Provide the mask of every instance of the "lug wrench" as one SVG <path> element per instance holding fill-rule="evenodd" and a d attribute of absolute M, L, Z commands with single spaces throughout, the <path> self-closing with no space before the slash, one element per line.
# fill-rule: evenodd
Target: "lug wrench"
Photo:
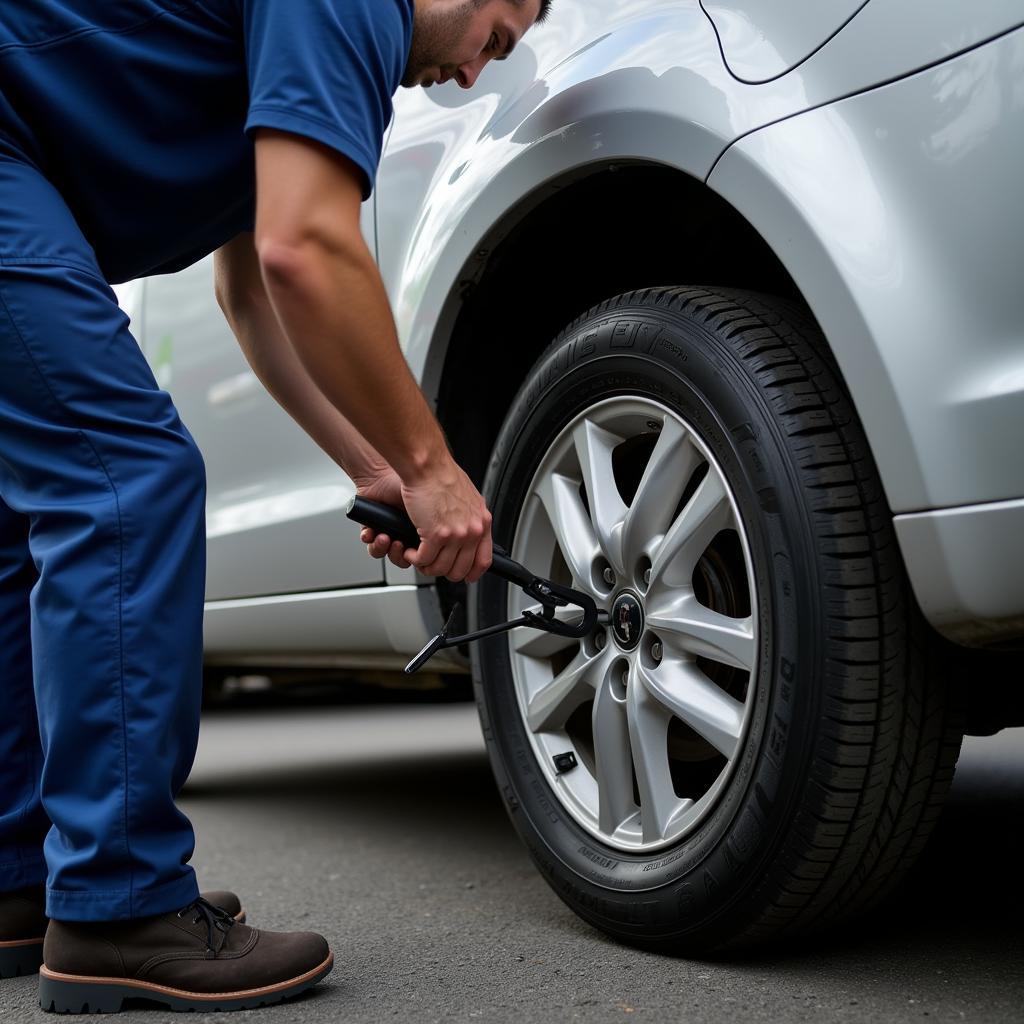
<path fill-rule="evenodd" d="M 448 632 L 459 608 L 457 603 L 440 633 L 431 639 L 406 667 L 405 673 L 415 673 L 439 650 L 464 644 L 524 626 L 571 638 L 583 638 L 593 631 L 599 616 L 595 601 L 588 595 L 537 576 L 511 558 L 503 548 L 494 543 L 492 564 L 487 571 L 519 587 L 542 605 L 541 614 L 525 610 L 519 618 L 456 637 L 449 636 Z M 408 548 L 418 547 L 421 541 L 415 526 L 403 510 L 356 496 L 349 503 L 345 515 L 354 522 L 400 541 Z M 556 608 L 578 606 L 584 614 L 581 620 L 570 623 L 555 618 Z"/>

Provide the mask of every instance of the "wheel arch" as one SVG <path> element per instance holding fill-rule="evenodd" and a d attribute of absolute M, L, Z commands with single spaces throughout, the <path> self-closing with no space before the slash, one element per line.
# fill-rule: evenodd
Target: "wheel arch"
<path fill-rule="evenodd" d="M 698 179 L 675 168 L 648 161 L 626 160 L 589 164 L 545 183 L 511 209 L 481 238 L 450 291 L 433 338 L 424 373 L 424 388 L 437 396 L 437 413 L 457 460 L 478 484 L 482 481 L 493 444 L 510 404 L 539 354 L 569 322 L 603 299 L 631 289 L 683 282 L 754 288 L 803 302 L 799 290 L 765 241 L 736 210 Z M 570 244 L 557 248 L 552 239 L 569 240 Z"/>

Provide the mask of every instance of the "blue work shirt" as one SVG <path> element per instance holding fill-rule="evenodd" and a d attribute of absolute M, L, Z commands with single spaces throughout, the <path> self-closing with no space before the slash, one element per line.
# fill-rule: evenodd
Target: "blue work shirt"
<path fill-rule="evenodd" d="M 100 269 L 111 283 L 183 268 L 254 225 L 254 128 L 280 129 L 314 139 L 344 154 L 364 172 L 364 197 L 372 187 L 395 92 L 403 74 L 411 45 L 413 0 L 34 0 L 30 4 L 0 0 L 0 140 L 35 164 L 59 190 L 96 253 Z"/>

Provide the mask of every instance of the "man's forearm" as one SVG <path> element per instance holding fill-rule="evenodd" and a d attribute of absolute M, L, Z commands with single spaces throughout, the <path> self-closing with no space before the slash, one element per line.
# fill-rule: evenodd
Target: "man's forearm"
<path fill-rule="evenodd" d="M 265 294 L 260 290 L 253 290 L 241 301 L 224 305 L 225 315 L 253 371 L 270 394 L 331 458 L 341 466 L 349 476 L 358 481 L 374 477 L 387 469 L 387 462 L 360 434 L 323 394 L 312 379 L 286 337 Z"/>
<path fill-rule="evenodd" d="M 260 253 L 267 292 L 283 328 L 312 380 L 336 408 L 343 409 L 349 420 L 407 482 L 442 466 L 449 458 L 443 435 L 401 353 L 382 281 L 370 254 L 361 243 L 332 246 L 315 237 L 294 246 L 267 245 Z"/>
<path fill-rule="evenodd" d="M 402 355 L 384 286 L 361 232 L 361 212 L 366 190 L 365 170 L 336 149 L 286 132 L 260 128 L 255 139 L 257 197 L 254 238 L 261 280 L 284 334 L 319 391 L 387 461 L 394 471 L 365 489 L 366 494 L 405 507 L 421 538 L 414 550 L 383 534 L 366 538 L 373 554 L 397 556 L 428 574 L 475 582 L 491 561 L 491 516 L 479 491 L 449 453 L 443 433 Z"/>

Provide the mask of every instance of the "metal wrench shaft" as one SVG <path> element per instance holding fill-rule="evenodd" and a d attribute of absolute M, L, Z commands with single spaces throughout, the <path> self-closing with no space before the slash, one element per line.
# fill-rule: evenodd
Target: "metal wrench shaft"
<path fill-rule="evenodd" d="M 543 609 L 541 615 L 526 610 L 521 617 L 506 623 L 491 626 L 463 636 L 449 638 L 448 629 L 455 614 L 451 616 L 442 631 L 430 641 L 405 669 L 407 673 L 414 672 L 439 650 L 480 639 L 523 626 L 574 638 L 582 638 L 593 630 L 598 618 L 596 604 L 590 596 L 535 575 L 510 557 L 503 548 L 494 544 L 494 553 L 489 572 L 523 589 L 525 593 L 540 602 Z M 346 514 L 350 520 L 400 541 L 408 547 L 419 547 L 420 538 L 415 526 L 403 510 L 356 496 L 350 501 Z M 577 605 L 583 613 L 582 618 L 573 624 L 555 618 L 555 608 Z"/>

